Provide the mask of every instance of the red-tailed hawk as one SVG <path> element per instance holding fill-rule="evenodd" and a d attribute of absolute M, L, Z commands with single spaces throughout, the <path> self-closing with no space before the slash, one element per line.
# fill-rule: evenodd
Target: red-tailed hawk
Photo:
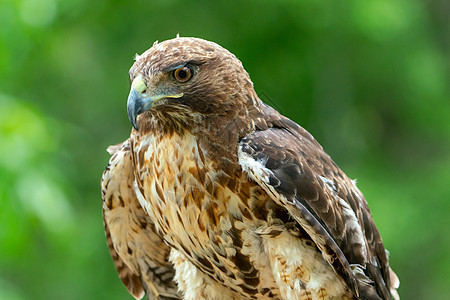
<path fill-rule="evenodd" d="M 123 143 L 109 148 L 112 157 L 102 177 L 102 192 L 105 229 L 109 248 L 120 277 L 132 295 L 138 299 L 146 294 L 149 299 L 384 299 L 397 298 L 398 279 L 389 266 L 387 254 L 364 197 L 353 181 L 347 177 L 306 130 L 261 101 L 255 92 L 249 76 L 238 59 L 232 53 L 216 44 L 199 38 L 177 38 L 156 44 L 137 58 L 130 71 L 131 89 L 127 102 L 128 115 L 133 127 L 130 138 Z"/>

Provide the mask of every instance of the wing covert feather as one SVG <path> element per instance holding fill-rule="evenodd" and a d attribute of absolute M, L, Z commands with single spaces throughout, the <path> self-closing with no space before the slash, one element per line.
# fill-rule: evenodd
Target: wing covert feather
<path fill-rule="evenodd" d="M 307 131 L 292 121 L 267 108 L 266 122 L 254 132 L 241 139 L 239 146 L 239 163 L 252 179 L 262 186 L 277 203 L 283 205 L 297 222 L 309 233 L 321 251 L 323 256 L 343 279 L 349 288 L 359 299 L 391 299 L 390 293 L 389 266 L 384 246 L 379 233 L 374 224 L 366 200 L 353 181 L 346 176 Z"/>

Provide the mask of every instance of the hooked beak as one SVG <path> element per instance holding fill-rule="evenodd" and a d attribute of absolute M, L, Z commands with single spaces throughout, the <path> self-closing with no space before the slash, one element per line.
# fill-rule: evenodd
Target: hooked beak
<path fill-rule="evenodd" d="M 133 81 L 130 92 L 128 97 L 127 106 L 127 110 L 129 119 L 134 128 L 138 131 L 137 119 L 138 115 L 142 114 L 152 108 L 157 101 L 167 98 L 179 98 L 183 96 L 183 93 L 177 94 L 162 94 L 150 95 L 144 81 L 141 76 L 137 76 Z"/>

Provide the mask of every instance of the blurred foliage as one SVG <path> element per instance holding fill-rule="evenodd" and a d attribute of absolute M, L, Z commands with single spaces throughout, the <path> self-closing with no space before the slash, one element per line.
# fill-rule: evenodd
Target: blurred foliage
<path fill-rule="evenodd" d="M 177 35 L 202 37 L 216 42 L 233 52 L 242 60 L 261 98 L 309 130 L 350 177 L 358 177 L 359 185 L 368 200 L 376 223 L 391 254 L 391 264 L 401 279 L 400 295 L 405 299 L 450 299 L 450 237 L 449 233 L 450 191 L 450 165 L 449 20 L 450 2 L 443 0 L 368 0 L 364 1 L 250 0 L 233 4 L 225 1 L 126 0 L 0 0 L 0 299 L 131 299 L 118 278 L 106 246 L 102 223 L 99 179 L 108 159 L 106 146 L 125 140 L 130 130 L 125 108 L 128 91 L 128 70 L 135 52 L 142 53 L 156 40 L 164 40 Z"/>

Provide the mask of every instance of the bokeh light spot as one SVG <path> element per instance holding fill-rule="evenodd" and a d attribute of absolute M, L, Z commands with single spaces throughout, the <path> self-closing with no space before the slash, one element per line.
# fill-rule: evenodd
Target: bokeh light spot
<path fill-rule="evenodd" d="M 31 26 L 36 27 L 43 27 L 47 26 L 52 23 L 55 18 L 57 11 L 57 6 L 55 0 L 26 0 L 22 2 L 20 13 L 21 17 L 25 23 Z"/>

